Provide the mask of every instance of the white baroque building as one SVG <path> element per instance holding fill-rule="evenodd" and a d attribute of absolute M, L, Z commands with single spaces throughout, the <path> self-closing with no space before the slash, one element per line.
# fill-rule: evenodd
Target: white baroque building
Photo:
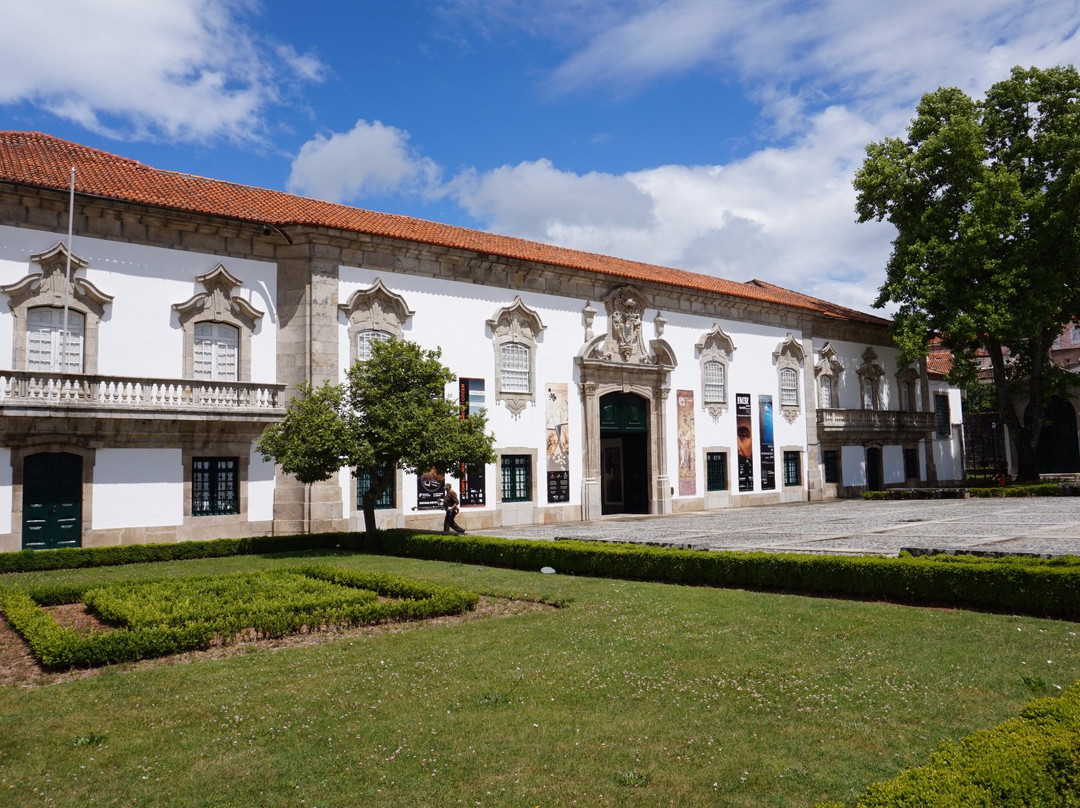
<path fill-rule="evenodd" d="M 737 282 L 165 171 L 38 133 L 0 132 L 0 551 L 363 528 L 357 505 L 363 472 L 309 488 L 278 472 L 252 448 L 265 426 L 281 416 L 298 383 L 336 381 L 377 340 L 397 337 L 438 348 L 460 383 L 446 392 L 471 408 L 485 407 L 496 442 L 498 462 L 461 474 L 462 519 L 471 531 L 513 524 L 595 519 L 615 513 L 665 513 L 826 499 L 878 488 L 946 483 L 963 478 L 960 395 L 923 365 L 898 368 L 887 321 L 758 281 Z M 384 526 L 441 528 L 435 478 L 399 471 L 378 515 Z M 74 237 L 68 242 L 70 168 L 75 167 Z"/>

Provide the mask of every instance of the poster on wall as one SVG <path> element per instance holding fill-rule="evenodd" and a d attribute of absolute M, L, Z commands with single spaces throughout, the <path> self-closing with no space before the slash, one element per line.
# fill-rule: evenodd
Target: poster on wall
<path fill-rule="evenodd" d="M 547 480 L 547 502 L 552 503 L 569 502 L 569 444 L 567 387 L 566 383 L 548 383 L 546 387 L 546 458 Z"/>
<path fill-rule="evenodd" d="M 751 408 L 751 394 L 735 394 L 735 403 L 737 431 L 738 476 L 739 492 L 753 491 L 754 486 L 753 473 L 753 446 Z"/>
<path fill-rule="evenodd" d="M 434 468 L 417 477 L 417 510 L 441 510 L 443 506 L 443 491 L 445 483 L 445 476 Z"/>
<path fill-rule="evenodd" d="M 477 507 L 484 506 L 486 502 L 486 467 L 482 464 L 469 464 L 461 463 L 460 503 L 462 507 Z M 484 379 L 474 378 L 459 378 L 459 399 L 463 419 L 470 414 L 483 412 L 486 408 Z"/>
<path fill-rule="evenodd" d="M 759 399 L 759 417 L 761 446 L 760 451 L 761 479 L 761 489 L 766 490 L 775 490 L 775 452 L 773 432 L 773 408 L 771 395 L 761 395 Z"/>
<path fill-rule="evenodd" d="M 692 390 L 676 390 L 677 412 L 677 438 L 679 465 L 678 472 L 678 487 L 680 496 L 691 496 L 696 494 L 695 430 L 694 413 L 694 394 Z"/>

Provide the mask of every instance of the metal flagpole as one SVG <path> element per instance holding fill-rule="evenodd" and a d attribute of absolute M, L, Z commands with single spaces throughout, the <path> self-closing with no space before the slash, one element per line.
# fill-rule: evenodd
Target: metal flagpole
<path fill-rule="evenodd" d="M 59 367 L 60 372 L 66 372 L 67 362 L 68 331 L 69 323 L 69 292 L 71 284 L 71 264 L 73 229 L 73 219 L 76 169 L 72 165 L 71 174 L 69 208 L 69 219 L 68 238 L 66 254 L 66 264 L 63 312 L 61 343 L 61 353 Z"/>

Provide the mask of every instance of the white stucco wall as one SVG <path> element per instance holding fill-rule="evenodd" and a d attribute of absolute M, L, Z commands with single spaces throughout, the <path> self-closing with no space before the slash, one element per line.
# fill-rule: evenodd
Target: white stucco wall
<path fill-rule="evenodd" d="M 74 236 L 74 254 L 88 262 L 88 267 L 74 276 L 85 278 L 114 300 L 107 306 L 99 329 L 98 370 L 103 375 L 167 378 L 181 378 L 183 365 L 183 336 L 173 304 L 184 302 L 205 288 L 194 277 L 207 273 L 221 263 L 244 284 L 233 291 L 233 295 L 243 297 L 264 314 L 251 337 L 252 381 L 272 383 L 276 380 L 276 264 Z M 67 235 L 0 226 L 0 285 L 12 283 L 41 270 L 29 257 L 55 247 Z M 13 368 L 13 316 L 7 306 L 0 306 L 0 368 Z"/>
<path fill-rule="evenodd" d="M 183 523 L 183 478 L 182 453 L 180 449 L 106 449 L 97 449 L 93 477 L 93 529 L 179 525 Z"/>
<path fill-rule="evenodd" d="M 0 534 L 12 533 L 13 527 L 12 516 L 13 506 L 13 472 L 11 462 L 11 449 L 0 447 Z"/>
<path fill-rule="evenodd" d="M 275 464 L 271 462 L 264 462 L 260 454 L 252 447 L 249 462 L 247 493 L 247 517 L 249 521 L 272 521 L 273 515 L 275 476 Z"/>

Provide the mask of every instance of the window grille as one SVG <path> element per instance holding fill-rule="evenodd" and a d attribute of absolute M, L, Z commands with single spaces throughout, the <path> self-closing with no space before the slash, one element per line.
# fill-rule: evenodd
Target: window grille
<path fill-rule="evenodd" d="M 359 511 L 363 508 L 363 497 L 372 486 L 372 478 L 370 472 L 358 469 L 356 473 L 356 506 Z M 396 491 L 395 476 L 391 475 L 390 481 L 387 487 L 375 502 L 375 510 L 395 508 Z"/>
<path fill-rule="evenodd" d="M 528 347 L 520 343 L 508 342 L 502 345 L 500 349 L 500 379 L 502 392 L 523 393 L 531 393 L 530 355 Z"/>
<path fill-rule="evenodd" d="M 721 404 L 726 402 L 725 367 L 720 361 L 709 361 L 704 363 L 704 403 L 708 404 L 713 403 Z"/>
<path fill-rule="evenodd" d="M 238 458 L 222 458 L 194 458 L 192 462 L 192 516 L 228 514 L 238 513 Z"/>
<path fill-rule="evenodd" d="M 799 403 L 798 395 L 797 374 L 795 370 L 791 368 L 784 368 L 780 370 L 780 382 L 781 404 L 783 406 L 797 407 Z"/>
<path fill-rule="evenodd" d="M 840 481 L 840 473 L 839 450 L 823 450 L 823 460 L 824 482 L 838 484 Z"/>
<path fill-rule="evenodd" d="M 706 452 L 706 487 L 708 491 L 728 491 L 727 468 L 727 452 Z"/>
<path fill-rule="evenodd" d="M 531 474 L 531 455 L 502 455 L 501 460 L 501 472 L 502 502 L 521 502 L 532 501 L 531 490 L 532 485 Z"/>
<path fill-rule="evenodd" d="M 797 486 L 801 484 L 801 460 L 799 452 L 783 452 L 783 458 L 784 480 L 784 486 Z"/>
<path fill-rule="evenodd" d="M 388 332 L 374 329 L 366 329 L 358 332 L 356 336 L 356 360 L 363 362 L 368 361 L 372 356 L 372 346 L 376 343 L 390 341 L 394 336 Z"/>
<path fill-rule="evenodd" d="M 950 437 L 950 429 L 951 425 L 950 420 L 949 401 L 947 395 L 936 394 L 934 398 L 936 427 L 936 436 L 946 438 Z"/>

